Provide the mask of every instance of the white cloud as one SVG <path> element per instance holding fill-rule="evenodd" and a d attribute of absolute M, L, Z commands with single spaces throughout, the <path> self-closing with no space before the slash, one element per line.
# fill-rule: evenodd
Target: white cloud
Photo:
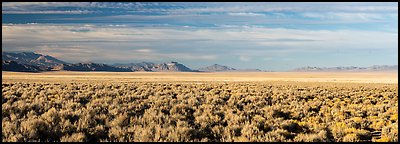
<path fill-rule="evenodd" d="M 209 13 L 239 13 L 248 14 L 260 12 L 397 12 L 398 8 L 397 3 L 129 3 L 125 2 L 121 3 L 99 2 L 27 2 L 4 2 L 2 5 L 3 12 L 12 11 L 45 11 L 51 8 L 66 7 L 70 7 L 82 9 L 87 8 L 110 8 L 118 11 L 125 10 L 131 10 L 137 12 L 156 12 L 168 14 L 192 14 L 208 12 Z"/>
<path fill-rule="evenodd" d="M 373 49 L 379 51 L 391 51 L 398 48 L 398 36 L 397 31 L 398 7 L 397 3 L 52 3 L 47 2 L 43 3 L 2 3 L 2 13 L 39 14 L 81 14 L 97 12 L 103 12 L 112 15 L 93 17 L 87 17 L 83 15 L 75 17 L 48 17 L 44 16 L 42 20 L 51 23 L 53 19 L 58 22 L 71 22 L 75 24 L 2 24 L 2 46 L 4 51 L 17 50 L 31 50 L 59 56 L 68 61 L 107 60 L 118 60 L 122 61 L 141 60 L 181 59 L 186 60 L 214 60 L 228 57 L 244 61 L 256 60 L 255 56 L 265 57 L 270 56 L 278 56 L 283 57 L 290 54 L 305 53 L 314 53 L 338 50 L 344 50 L 363 51 Z M 80 23 L 96 23 L 96 25 L 84 25 Z M 360 24 L 359 28 L 353 29 L 355 24 Z M 315 30 L 328 28 L 330 30 Z M 115 23 L 108 25 L 109 21 Z M 279 28 L 266 28 L 270 26 Z"/>
<path fill-rule="evenodd" d="M 98 49 L 94 47 L 88 46 L 83 46 L 78 44 L 66 45 L 62 45 L 54 44 L 48 45 L 44 44 L 46 45 L 40 45 L 33 48 L 26 49 L 25 51 L 31 51 L 36 52 L 42 54 L 49 55 L 57 58 L 61 60 L 64 60 L 68 62 L 83 62 L 92 61 L 94 57 L 95 58 L 101 56 L 106 56 L 106 55 L 102 49 Z"/>
<path fill-rule="evenodd" d="M 256 13 L 250 13 L 252 12 L 248 13 L 244 13 L 242 12 L 240 13 L 228 13 L 228 15 L 237 16 L 266 16 L 264 14 Z"/>
<path fill-rule="evenodd" d="M 48 10 L 44 11 L 2 11 L 2 14 L 83 14 L 94 13 L 94 11 L 84 10 L 67 10 L 63 11 L 59 10 Z"/>
<path fill-rule="evenodd" d="M 251 58 L 247 56 L 239 56 L 239 58 L 241 61 L 245 61 L 246 62 L 251 60 Z"/>
<path fill-rule="evenodd" d="M 70 8 L 84 10 L 82 9 L 89 8 L 108 8 L 106 7 L 113 8 L 122 8 L 120 7 L 114 7 L 116 6 L 111 4 L 113 3 L 90 2 L 2 2 L 2 8 L 8 10 L 22 10 L 20 11 L 27 10 L 27 11 L 34 10 L 43 11 L 51 9 L 66 7 Z M 128 6 L 130 5 L 126 5 L 126 7 Z"/>
<path fill-rule="evenodd" d="M 138 49 L 135 51 L 142 53 L 149 53 L 154 51 L 152 50 L 147 48 L 145 49 Z"/>
<path fill-rule="evenodd" d="M 304 17 L 312 18 L 316 18 L 323 19 L 327 17 L 326 15 L 319 13 L 302 13 L 301 15 Z"/>
<path fill-rule="evenodd" d="M 92 6 L 96 5 L 96 3 L 82 2 L 3 2 L 2 5 L 2 14 L 82 14 L 91 13 L 94 11 L 85 10 L 81 8 L 88 8 Z M 79 8 L 79 11 L 78 9 L 58 10 L 55 9 L 60 7 L 68 7 Z"/>
<path fill-rule="evenodd" d="M 368 12 L 397 11 L 398 8 L 395 3 L 382 4 L 374 3 L 352 3 L 354 4 L 346 3 L 220 3 L 214 4 L 207 3 L 205 4 L 191 5 L 183 8 L 177 9 L 169 9 L 168 12 L 173 13 L 190 13 L 213 12 L 234 12 L 239 13 L 244 12 L 242 13 L 251 12 L 286 12 L 308 12 L 312 11 L 325 12 Z"/>
<path fill-rule="evenodd" d="M 301 15 L 304 17 L 311 18 L 315 18 L 325 20 L 332 20 L 351 21 L 355 21 L 360 20 L 365 21 L 382 20 L 389 19 L 388 14 L 376 13 L 349 13 L 337 12 L 319 13 L 314 13 L 308 12 L 310 13 L 302 13 Z"/>
<path fill-rule="evenodd" d="M 251 27 L 230 29 L 232 28 L 210 29 L 206 28 L 200 29 L 190 29 L 190 30 L 175 28 L 147 28 L 125 27 L 86 25 L 68 25 L 46 24 L 34 24 L 36 25 L 23 24 L 13 25 L 2 25 L 2 31 L 3 41 L 11 42 L 9 41 L 21 42 L 22 39 L 28 42 L 58 42 L 62 41 L 67 42 L 89 42 L 94 41 L 113 42 L 162 41 L 188 41 L 192 40 L 211 41 L 250 41 L 267 45 L 276 45 L 290 43 L 296 43 L 298 44 L 305 43 L 338 41 L 365 44 L 372 42 L 382 43 L 395 40 L 398 34 L 376 31 L 344 30 L 305 30 L 278 28 L 267 28 Z"/>
<path fill-rule="evenodd" d="M 240 60 L 245 61 L 251 60 L 252 56 L 265 56 L 282 55 L 290 53 L 309 53 L 318 51 L 335 50 L 359 49 L 360 51 L 370 49 L 385 50 L 398 48 L 398 33 L 375 31 L 345 30 L 302 30 L 278 28 L 259 28 L 255 27 L 243 28 L 229 28 L 211 29 L 207 28 L 199 29 L 161 28 L 141 28 L 125 26 L 123 27 L 91 25 L 68 25 L 46 24 L 13 24 L 13 25 L 2 25 L 2 46 L 4 51 L 19 50 L 38 50 L 51 52 L 54 54 L 65 55 L 66 60 L 79 60 L 79 57 L 90 57 L 94 59 L 121 60 L 139 59 L 150 60 L 170 59 L 201 60 L 214 60 L 223 55 L 237 56 Z"/>
<path fill-rule="evenodd" d="M 270 61 L 274 59 L 271 57 L 266 57 L 262 59 L 265 61 Z"/>
<path fill-rule="evenodd" d="M 168 15 L 149 15 L 129 14 L 105 16 L 91 17 L 58 18 L 59 21 L 75 21 L 78 23 L 94 22 L 92 23 L 105 23 L 112 21 L 115 23 L 125 23 L 148 27 L 155 27 L 164 26 L 162 27 L 191 26 L 187 28 L 194 29 L 200 27 L 229 27 L 233 28 L 238 27 L 271 27 L 269 26 L 278 27 L 294 27 L 300 29 L 313 25 L 317 28 L 326 27 L 339 27 L 344 24 L 354 24 L 371 25 L 390 23 L 395 23 L 397 18 L 395 13 L 382 13 L 362 12 L 358 13 L 348 12 L 309 12 L 293 14 L 283 13 L 264 14 L 253 12 L 241 12 L 213 14 L 195 14 L 188 12 L 188 13 Z M 141 23 L 143 22 L 152 22 L 150 23 Z M 260 18 L 261 14 L 263 18 Z"/>
<path fill-rule="evenodd" d="M 2 7 L 5 8 L 25 8 L 29 6 L 33 6 L 48 7 L 84 7 L 93 6 L 93 4 L 97 4 L 98 3 L 82 2 L 2 2 Z"/>
<path fill-rule="evenodd" d="M 154 56 L 160 56 L 162 58 L 178 59 L 193 60 L 216 60 L 217 58 L 217 56 L 215 55 L 204 55 L 200 54 L 186 53 L 170 53 L 168 54 L 157 54 Z"/>

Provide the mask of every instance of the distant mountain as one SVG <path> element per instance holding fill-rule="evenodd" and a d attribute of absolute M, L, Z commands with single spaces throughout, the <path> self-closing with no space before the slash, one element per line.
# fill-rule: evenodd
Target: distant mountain
<path fill-rule="evenodd" d="M 116 64 L 112 65 L 115 66 L 119 68 L 123 68 L 130 69 L 133 71 L 152 71 L 157 72 L 161 71 L 168 72 L 166 71 L 175 72 L 192 72 L 195 70 L 192 70 L 184 65 L 177 62 L 164 63 L 158 64 L 147 62 L 142 62 L 140 63 L 136 63 L 120 64 Z"/>
<path fill-rule="evenodd" d="M 231 67 L 215 64 L 212 65 L 207 67 L 197 69 L 199 70 L 197 71 L 210 72 L 262 72 L 262 70 L 258 69 L 236 69 Z"/>
<path fill-rule="evenodd" d="M 396 65 L 388 66 L 390 65 L 373 65 L 375 66 L 365 67 L 357 67 L 353 66 L 343 67 L 310 67 L 310 66 L 293 69 L 292 71 L 301 72 L 310 72 L 314 71 L 318 72 L 327 71 L 325 72 L 346 71 L 383 71 L 396 71 L 398 70 L 398 66 Z"/>
<path fill-rule="evenodd" d="M 237 69 L 226 66 L 215 64 L 213 64 L 213 65 L 202 68 L 197 69 L 200 71 L 211 72 L 229 71 L 234 71 Z"/>
<path fill-rule="evenodd" d="M 304 67 L 296 68 L 290 71 L 302 72 L 305 71 L 303 72 L 310 71 L 319 71 L 324 70 L 322 68 L 318 67 L 314 67 L 306 66 L 308 67 Z"/>
<path fill-rule="evenodd" d="M 7 71 L 24 72 L 37 72 L 41 71 L 41 69 L 35 66 L 24 64 L 20 64 L 17 62 L 16 61 L 2 60 L 2 71 Z"/>
<path fill-rule="evenodd" d="M 67 64 L 66 62 L 59 60 L 51 56 L 39 54 L 31 52 L 2 52 L 2 60 L 13 61 L 17 62 L 18 64 L 22 64 L 34 66 L 38 67 L 42 70 L 48 70 L 52 67 L 61 64 Z"/>
<path fill-rule="evenodd" d="M 121 68 L 110 66 L 105 64 L 91 63 L 77 63 L 75 64 L 62 64 L 55 66 L 54 66 L 52 70 L 58 70 L 75 71 L 102 71 L 119 72 L 130 72 L 133 70 L 125 68 Z"/>
<path fill-rule="evenodd" d="M 121 68 L 127 68 L 132 70 L 133 71 L 152 71 L 151 69 L 153 68 L 155 64 L 150 62 L 143 62 L 139 63 L 135 63 L 119 64 L 114 64 L 113 66 Z"/>
<path fill-rule="evenodd" d="M 2 52 L 2 70 L 7 71 L 35 72 L 44 71 L 58 70 L 75 71 L 99 71 L 122 72 L 144 71 L 153 72 L 263 72 L 262 70 L 256 69 L 237 69 L 230 67 L 216 64 L 206 67 L 193 70 L 180 63 L 174 61 L 167 63 L 162 63 L 158 64 L 149 62 L 132 63 L 122 64 L 117 64 L 111 65 L 95 63 L 79 63 L 71 64 L 57 59 L 51 56 L 39 54 L 31 52 Z M 398 65 L 375 65 L 368 67 L 357 67 L 353 66 L 343 67 L 309 67 L 311 66 L 297 68 L 290 71 L 305 72 L 310 72 L 314 71 L 318 72 L 331 71 L 333 72 L 340 71 L 398 71 Z"/>
<path fill-rule="evenodd" d="M 367 68 L 368 70 L 377 71 L 398 71 L 398 65 L 375 65 Z"/>
<path fill-rule="evenodd" d="M 46 71 L 55 70 L 78 71 L 104 71 L 121 72 L 144 71 L 162 71 L 169 72 L 167 71 L 176 72 L 194 72 L 197 70 L 192 70 L 184 65 L 177 62 L 164 63 L 158 64 L 147 62 L 138 63 L 120 64 L 116 64 L 112 66 L 104 64 L 92 63 L 79 63 L 71 64 L 57 59 L 51 56 L 39 54 L 32 52 L 2 52 L 3 70 L 12 71 Z"/>
<path fill-rule="evenodd" d="M 154 64 L 156 65 L 150 70 L 155 71 L 164 71 L 181 72 L 190 72 L 194 71 L 184 65 L 177 62 L 173 62 L 173 61 L 169 63 Z"/>
<path fill-rule="evenodd" d="M 258 69 L 239 69 L 235 71 L 239 72 L 264 72 L 262 70 Z"/>

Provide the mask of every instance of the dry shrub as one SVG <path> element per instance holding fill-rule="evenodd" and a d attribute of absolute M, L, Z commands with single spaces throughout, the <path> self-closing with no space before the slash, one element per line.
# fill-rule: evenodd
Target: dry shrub
<path fill-rule="evenodd" d="M 398 141 L 398 85 L 374 84 L 299 83 L 285 82 L 207 82 L 199 84 L 190 82 L 133 82 L 129 83 L 91 82 L 52 83 L 44 82 L 35 83 L 29 82 L 2 82 L 2 142 L 48 141 L 55 142 L 61 141 L 108 142 L 164 141 L 241 142 L 247 141 L 254 142 L 341 142 Z M 382 137 L 378 139 L 371 137 L 374 131 L 382 132 Z"/>
<path fill-rule="evenodd" d="M 80 132 L 81 133 L 74 133 L 71 135 L 66 135 L 61 138 L 61 142 L 83 142 L 87 141 L 87 139 L 84 133 Z"/>

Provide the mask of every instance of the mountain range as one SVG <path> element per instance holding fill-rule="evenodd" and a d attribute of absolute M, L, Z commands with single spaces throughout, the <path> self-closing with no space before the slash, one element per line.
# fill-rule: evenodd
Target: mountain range
<path fill-rule="evenodd" d="M 48 55 L 44 55 L 31 52 L 2 52 L 2 70 L 5 71 L 31 72 L 52 71 L 99 71 L 122 72 L 133 72 L 137 71 L 152 72 L 262 72 L 262 70 L 256 69 L 237 69 L 230 67 L 217 64 L 201 68 L 196 69 L 192 69 L 180 63 L 172 61 L 167 63 L 160 63 L 158 64 L 150 62 L 131 63 L 127 63 L 123 64 L 119 63 L 111 65 L 96 63 L 69 63 L 58 59 Z M 348 67 L 310 67 L 310 66 L 298 68 L 291 70 L 297 72 L 309 72 L 313 71 L 317 72 L 336 71 L 397 71 L 399 66 L 395 65 L 390 66 L 388 65 L 375 65 L 370 67 L 356 67 L 352 66 Z"/>
<path fill-rule="evenodd" d="M 200 71 L 211 72 L 227 71 L 234 71 L 237 69 L 226 66 L 219 65 L 217 64 L 213 64 L 213 65 L 206 67 L 197 69 Z"/>
<path fill-rule="evenodd" d="M 12 71 L 29 72 L 37 72 L 41 71 L 41 69 L 35 66 L 24 64 L 20 64 L 15 61 L 6 60 L 2 60 L 2 70 L 5 71 Z"/>
<path fill-rule="evenodd" d="M 396 71 L 398 70 L 398 66 L 396 65 L 373 65 L 375 66 L 365 67 L 357 67 L 353 66 L 341 67 L 310 67 L 310 66 L 293 69 L 292 71 L 299 72 L 330 72 L 345 71 L 349 72 L 350 71 L 358 72 L 363 71 Z"/>
<path fill-rule="evenodd" d="M 38 54 L 31 52 L 2 52 L 2 70 L 5 71 L 33 72 L 48 71 L 62 71 L 60 70 L 69 71 L 99 71 L 122 72 L 147 71 L 152 72 L 200 72 L 197 70 L 193 70 L 189 68 L 184 65 L 174 61 L 167 63 L 163 63 L 157 64 L 149 62 L 134 63 L 122 64 L 117 64 L 111 65 L 96 63 L 68 63 L 57 59 L 51 56 Z"/>
<path fill-rule="evenodd" d="M 69 71 L 104 71 L 121 72 L 130 72 L 131 70 L 126 68 L 122 68 L 110 66 L 105 64 L 91 63 L 77 63 L 73 64 L 60 64 L 53 67 L 52 70 L 58 71 L 62 70 Z"/>
<path fill-rule="evenodd" d="M 168 63 L 154 64 L 156 63 L 146 62 L 137 63 L 119 64 L 115 64 L 112 66 L 120 68 L 129 69 L 132 71 L 158 71 L 162 72 L 169 71 L 176 72 L 174 71 L 187 72 L 194 72 L 197 70 L 193 70 L 189 68 L 184 65 L 177 62 L 171 61 L 173 62 Z"/>
<path fill-rule="evenodd" d="M 66 62 L 59 60 L 51 56 L 38 54 L 31 52 L 22 52 L 18 53 L 8 52 L 2 52 L 2 61 L 13 61 L 19 64 L 25 65 L 26 66 L 31 65 L 29 66 L 34 66 L 40 69 L 39 70 L 39 71 L 43 71 L 50 70 L 51 68 L 60 64 L 67 64 Z"/>

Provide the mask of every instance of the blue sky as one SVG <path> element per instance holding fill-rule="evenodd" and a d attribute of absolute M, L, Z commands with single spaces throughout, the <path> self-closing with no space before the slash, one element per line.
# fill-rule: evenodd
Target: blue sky
<path fill-rule="evenodd" d="M 3 51 L 31 51 L 54 56 L 62 60 L 70 62 L 86 62 L 90 61 L 110 64 L 147 61 L 158 62 L 178 61 L 192 68 L 204 67 L 215 63 L 242 69 L 256 69 L 282 71 L 304 66 L 318 66 L 322 67 L 341 66 L 367 66 L 385 64 L 390 65 L 397 64 L 398 58 L 398 3 L 240 3 L 236 2 L 230 3 L 223 2 L 215 3 L 122 3 L 89 3 L 83 2 L 77 3 L 59 2 L 55 3 L 47 2 L 8 3 L 2 2 L 2 45 Z"/>

